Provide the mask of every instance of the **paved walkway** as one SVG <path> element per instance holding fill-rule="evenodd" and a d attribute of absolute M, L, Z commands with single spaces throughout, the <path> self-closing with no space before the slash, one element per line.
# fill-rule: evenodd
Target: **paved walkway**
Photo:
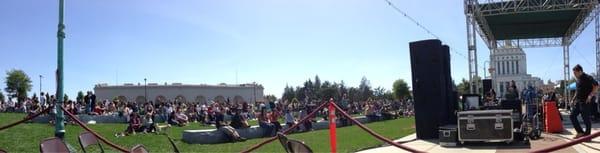
<path fill-rule="evenodd" d="M 394 141 L 399 142 L 406 142 L 402 144 L 411 147 L 415 149 L 427 152 L 442 153 L 504 153 L 527 152 L 533 149 L 539 149 L 571 141 L 575 134 L 575 131 L 572 127 L 567 112 L 560 112 L 563 116 L 563 123 L 565 130 L 563 133 L 555 134 L 544 133 L 541 139 L 533 140 L 528 144 L 522 143 L 504 144 L 506 143 L 468 143 L 455 147 L 440 147 L 437 140 L 416 140 L 416 134 L 413 134 Z M 600 153 L 600 137 L 598 137 L 589 142 L 587 142 L 556 151 L 558 153 L 572 153 L 576 152 L 583 153 Z M 391 146 L 385 146 L 361 151 L 358 153 L 386 153 L 407 152 L 401 149 Z M 594 123 L 592 127 L 594 127 L 592 133 L 600 131 L 600 123 Z"/>

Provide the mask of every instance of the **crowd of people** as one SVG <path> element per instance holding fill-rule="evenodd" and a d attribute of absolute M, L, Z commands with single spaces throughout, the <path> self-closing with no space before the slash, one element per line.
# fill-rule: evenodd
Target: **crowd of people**
<path fill-rule="evenodd" d="M 245 141 L 234 129 L 250 128 L 249 121 L 256 120 L 261 128 L 267 129 L 264 136 L 272 136 L 283 129 L 282 123 L 289 127 L 296 123 L 300 119 L 307 117 L 318 105 L 328 101 L 308 100 L 299 101 L 295 99 L 290 101 L 286 100 L 250 103 L 246 102 L 232 102 L 228 100 L 215 102 L 187 102 L 176 100 L 168 100 L 164 102 L 156 102 L 150 101 L 142 103 L 137 103 L 132 101 L 108 100 L 99 101 L 92 92 L 88 92 L 85 96 L 74 101 L 66 99 L 64 103 L 65 110 L 76 115 L 96 115 L 124 117 L 130 125 L 125 130 L 115 136 L 125 136 L 141 132 L 146 133 L 157 132 L 159 128 L 158 123 L 165 123 L 169 126 L 184 126 L 194 123 L 206 126 L 213 125 L 218 129 L 223 131 L 234 141 Z M 345 97 L 335 103 L 350 114 L 366 115 L 370 120 L 390 119 L 402 116 L 414 116 L 413 102 L 409 100 L 403 101 L 379 100 L 369 100 L 361 102 L 351 102 Z M 21 112 L 33 115 L 55 104 L 57 100 L 55 96 L 41 93 L 40 97 L 35 97 L 26 98 L 20 102 L 10 98 L 5 102 L 0 100 L 0 112 Z M 304 122 L 296 131 L 312 131 L 312 124 L 320 119 L 327 120 L 328 110 L 326 108 L 318 111 L 315 115 L 310 117 L 309 122 Z M 350 122 L 337 113 L 341 122 L 348 126 Z M 53 109 L 47 114 L 52 115 L 57 111 Z"/>

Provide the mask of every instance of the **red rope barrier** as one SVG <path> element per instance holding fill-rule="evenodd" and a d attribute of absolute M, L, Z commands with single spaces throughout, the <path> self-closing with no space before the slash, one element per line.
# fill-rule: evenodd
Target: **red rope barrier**
<path fill-rule="evenodd" d="M 338 111 L 345 117 L 349 119 L 351 121 L 370 134 L 378 139 L 396 147 L 412 152 L 419 153 L 424 153 L 423 151 L 419 151 L 409 147 L 404 146 L 395 142 L 376 133 L 358 121 L 353 118 L 334 103 L 333 104 L 333 105 L 336 109 Z"/>
<path fill-rule="evenodd" d="M 67 111 L 66 110 L 64 107 L 61 107 L 66 114 L 72 119 L 80 126 L 86 130 L 87 131 L 93 134 L 94 136 L 110 146 L 122 152 L 130 152 L 129 150 L 115 144 L 109 141 L 105 138 L 101 136 L 97 133 L 92 130 L 88 127 L 82 122 L 75 117 L 71 112 Z"/>
<path fill-rule="evenodd" d="M 326 106 L 327 102 L 322 104 L 315 109 L 304 118 L 302 119 L 298 122 L 285 130 L 284 131 L 283 133 L 286 134 L 290 132 L 292 130 L 298 127 L 300 124 L 305 122 L 317 112 Z M 278 138 L 275 136 L 274 136 L 244 151 L 241 152 L 246 153 L 248 153 L 257 149 L 263 146 L 264 145 L 269 143 L 273 141 Z"/>
<path fill-rule="evenodd" d="M 596 137 L 600 136 L 600 132 L 596 132 L 596 133 L 586 136 L 579 138 L 569 142 L 553 146 L 545 148 L 532 151 L 529 152 L 534 153 L 541 153 L 552 152 L 558 150 L 575 145 L 581 143 L 585 141 L 588 141 Z"/>
<path fill-rule="evenodd" d="M 25 122 L 35 118 L 42 114 L 46 113 L 55 106 L 51 106 L 53 107 L 49 107 L 33 115 L 28 116 L 21 120 L 5 126 L 1 127 L 0 126 L 0 131 L 4 130 Z"/>

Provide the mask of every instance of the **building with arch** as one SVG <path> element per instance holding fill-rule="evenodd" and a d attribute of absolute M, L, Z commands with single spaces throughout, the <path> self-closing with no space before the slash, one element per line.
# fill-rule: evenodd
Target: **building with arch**
<path fill-rule="evenodd" d="M 148 83 L 148 85 L 138 84 L 136 85 L 129 83 L 121 85 L 117 85 L 99 84 L 95 85 L 94 90 L 98 100 L 103 100 L 107 99 L 111 100 L 116 98 L 122 101 L 127 101 L 140 103 L 146 100 L 156 102 L 178 101 L 187 102 L 197 102 L 201 103 L 206 102 L 225 102 L 228 100 L 231 102 L 244 102 L 253 103 L 256 101 L 264 101 L 263 90 L 263 86 L 255 83 L 230 85 L 224 84 L 215 85 L 195 84 L 186 84 L 176 83 L 160 85 L 155 83 Z"/>

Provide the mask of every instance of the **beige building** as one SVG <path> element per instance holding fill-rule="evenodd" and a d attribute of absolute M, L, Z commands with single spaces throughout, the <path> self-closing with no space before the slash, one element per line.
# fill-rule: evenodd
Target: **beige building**
<path fill-rule="evenodd" d="M 148 83 L 147 85 L 141 84 L 134 85 L 136 84 L 125 83 L 127 84 L 119 85 L 97 84 L 94 88 L 94 92 L 99 100 L 112 99 L 116 98 L 122 101 L 134 101 L 138 103 L 142 103 L 146 101 L 145 95 L 149 101 L 158 102 L 176 101 L 191 102 L 224 102 L 229 99 L 232 102 L 244 102 L 253 103 L 256 101 L 264 101 L 263 94 L 263 89 L 262 85 L 253 83 L 251 84 L 246 84 L 228 85 L 224 84 L 214 85 L 208 85 L 202 84 L 198 85 L 177 83 L 167 84 Z"/>
<path fill-rule="evenodd" d="M 515 46 L 508 45 L 503 48 L 499 48 L 492 51 L 490 66 L 495 70 L 492 74 L 492 78 L 494 81 L 494 88 L 498 96 L 504 95 L 511 81 L 515 81 L 517 88 L 519 92 L 529 85 L 540 88 L 543 84 L 543 81 L 539 78 L 531 75 L 527 73 L 527 64 L 526 55 L 523 49 Z"/>

